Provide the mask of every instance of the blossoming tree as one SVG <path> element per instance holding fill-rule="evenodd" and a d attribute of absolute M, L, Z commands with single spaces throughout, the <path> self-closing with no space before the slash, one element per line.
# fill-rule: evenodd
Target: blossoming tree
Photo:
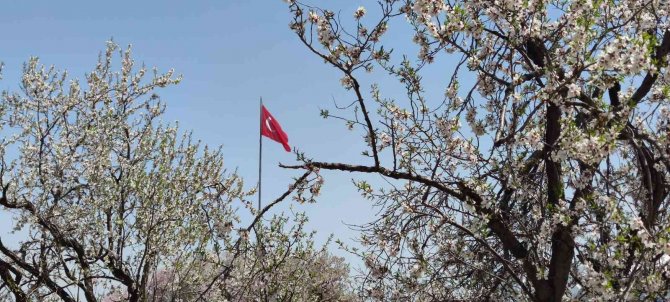
<path fill-rule="evenodd" d="M 145 79 L 146 67 L 136 67 L 129 50 L 121 51 L 110 42 L 94 70 L 85 76 L 85 85 L 76 80 L 68 81 L 67 74 L 42 66 L 35 57 L 25 64 L 20 93 L 4 92 L 0 103 L 0 209 L 5 217 L 13 216 L 16 230 L 25 235 L 20 242 L 0 242 L 0 299 L 19 301 L 217 301 L 304 300 L 347 300 L 348 267 L 341 260 L 314 246 L 311 233 L 304 231 L 305 215 L 265 217 L 268 210 L 289 196 L 302 200 L 310 200 L 312 194 L 304 190 L 315 178 L 310 170 L 297 178 L 285 193 L 262 209 L 254 209 L 248 199 L 254 192 L 244 190 L 242 181 L 237 175 L 224 171 L 221 150 L 209 148 L 192 139 L 191 133 L 180 134 L 176 125 L 163 124 L 159 119 L 165 108 L 155 90 L 181 81 L 170 71 L 162 75 L 155 70 L 150 80 Z M 238 207 L 250 211 L 252 221 L 245 221 L 238 216 Z M 120 63 L 111 62 L 118 50 Z M 115 63 L 121 67 L 119 72 L 112 71 Z"/>
<path fill-rule="evenodd" d="M 670 70 L 668 66 L 670 47 L 670 4 L 659 0 L 506 0 L 502 1 L 378 0 L 374 6 L 343 14 L 291 0 L 287 1 L 293 19 L 289 25 L 309 51 L 342 73 L 342 86 L 351 91 L 356 102 L 336 115 L 324 109 L 322 116 L 342 118 L 352 130 L 360 131 L 367 146 L 363 153 L 370 163 L 365 165 L 323 161 L 306 155 L 302 163 L 284 167 L 311 170 L 315 168 L 382 175 L 390 185 L 374 187 L 365 179 L 357 182 L 358 189 L 381 208 L 378 218 L 363 227 L 362 250 L 351 250 L 363 256 L 368 269 L 360 278 L 359 296 L 372 300 L 468 301 L 655 300 L 670 296 L 670 214 L 668 210 L 670 159 Z M 384 39 L 392 24 L 400 27 L 405 19 L 419 54 L 390 48 Z M 365 72 L 378 71 L 396 78 L 405 94 L 386 96 Z M 428 65 L 448 62 L 453 63 L 442 77 L 422 78 Z M 440 98 L 429 92 L 437 84 L 446 92 Z"/>

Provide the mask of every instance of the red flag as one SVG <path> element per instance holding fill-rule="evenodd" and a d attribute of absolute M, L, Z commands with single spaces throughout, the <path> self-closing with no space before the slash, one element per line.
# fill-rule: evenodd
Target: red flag
<path fill-rule="evenodd" d="M 261 134 L 273 140 L 282 144 L 287 152 L 289 152 L 292 150 L 288 144 L 288 137 L 279 124 L 276 120 L 262 104 L 261 107 Z"/>

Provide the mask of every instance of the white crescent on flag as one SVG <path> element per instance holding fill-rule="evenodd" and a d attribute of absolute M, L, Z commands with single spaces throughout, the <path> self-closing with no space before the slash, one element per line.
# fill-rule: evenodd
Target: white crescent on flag
<path fill-rule="evenodd" d="M 267 126 L 268 130 L 269 130 L 274 133 L 275 131 L 272 127 L 270 121 L 273 118 L 269 116 L 265 119 L 266 128 Z"/>

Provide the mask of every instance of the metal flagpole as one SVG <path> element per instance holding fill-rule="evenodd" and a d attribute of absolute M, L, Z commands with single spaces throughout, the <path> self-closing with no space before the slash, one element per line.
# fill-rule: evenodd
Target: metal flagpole
<path fill-rule="evenodd" d="M 259 127 L 259 152 L 258 173 L 258 210 L 260 214 L 261 208 L 261 190 L 262 168 L 262 129 L 264 121 L 260 120 Z M 262 108 L 263 104 L 262 101 L 262 97 L 260 97 L 259 115 L 259 119 L 262 119 Z"/>
<path fill-rule="evenodd" d="M 257 215 L 261 214 L 261 195 L 262 173 L 262 129 L 265 125 L 265 121 L 262 120 L 263 112 L 262 113 L 263 108 L 262 97 L 260 97 L 259 116 L 260 123 L 259 124 L 259 151 L 258 174 L 258 211 Z M 264 257 L 265 253 L 264 247 L 261 240 L 260 235 L 257 231 L 255 225 L 253 228 L 256 234 L 256 238 L 261 256 L 261 258 Z"/>

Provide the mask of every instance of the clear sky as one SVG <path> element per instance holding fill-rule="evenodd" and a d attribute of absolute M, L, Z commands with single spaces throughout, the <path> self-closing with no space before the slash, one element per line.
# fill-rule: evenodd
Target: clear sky
<path fill-rule="evenodd" d="M 112 38 L 122 46 L 132 44 L 135 61 L 164 71 L 172 67 L 185 78 L 180 85 L 157 91 L 168 106 L 165 121 L 179 121 L 182 129 L 192 130 L 195 137 L 210 145 L 222 145 L 227 167 L 243 176 L 248 187 L 255 185 L 257 176 L 259 96 L 288 134 L 290 144 L 317 160 L 371 164 L 359 155 L 362 149 L 360 133 L 351 132 L 339 121 L 321 119 L 318 108 L 334 109 L 333 98 L 342 104 L 355 100 L 354 95 L 339 86 L 340 74 L 308 51 L 288 28 L 290 17 L 286 4 L 279 0 L 174 1 L 7 1 L 0 12 L 0 25 L 3 29 L 0 59 L 5 65 L 0 89 L 17 91 L 22 64 L 31 56 L 38 56 L 44 64 L 68 70 L 71 77 L 83 79 L 84 73 L 93 68 L 108 39 Z M 318 236 L 321 240 L 332 234 L 348 243 L 356 236 L 344 223 L 359 224 L 373 220 L 376 212 L 371 203 L 360 196 L 353 187 L 350 174 L 325 173 L 326 183 L 318 203 L 307 205 L 293 204 L 296 210 L 307 212 L 311 220 L 309 227 L 319 232 Z M 266 139 L 264 144 L 263 195 L 265 200 L 273 199 L 286 189 L 292 177 L 301 173 L 276 167 L 278 162 L 293 163 L 296 157 L 284 151 L 281 145 Z M 351 0 L 315 1 L 315 4 L 341 11 L 344 17 L 350 16 L 359 4 L 367 5 L 370 16 L 374 14 L 376 1 Z M 409 26 L 391 23 L 390 34 L 384 38 L 416 58 L 410 42 Z M 384 92 L 402 95 L 401 86 L 375 76 L 374 81 L 380 82 Z M 447 75 L 442 77 L 446 82 L 449 73 L 438 64 L 426 73 Z M 0 228 L 10 226 L 7 216 L 0 215 Z M 283 203 L 280 210 L 287 210 L 291 201 Z M 436 86 L 445 87 L 441 81 Z"/>
<path fill-rule="evenodd" d="M 349 102 L 354 98 L 339 86 L 339 74 L 307 51 L 288 28 L 290 17 L 286 4 L 281 0 L 171 1 L 43 1 L 7 1 L 0 12 L 1 37 L 0 58 L 5 64 L 0 89 L 17 91 L 22 64 L 31 56 L 38 56 L 44 64 L 68 70 L 71 77 L 83 79 L 85 73 L 94 67 L 99 53 L 111 37 L 122 46 L 132 44 L 135 61 L 164 71 L 172 67 L 185 78 L 180 85 L 157 91 L 167 104 L 166 121 L 179 121 L 181 128 L 193 130 L 195 137 L 210 145 L 222 145 L 227 167 L 232 170 L 237 169 L 250 188 L 257 181 L 258 103 L 261 95 L 266 105 L 289 135 L 290 144 L 316 158 L 331 161 L 360 161 L 360 138 L 339 122 L 320 118 L 319 108 L 332 108 L 332 97 Z M 346 241 L 356 236 L 343 222 L 356 224 L 372 220 L 374 213 L 370 203 L 360 197 L 351 184 L 351 175 L 337 175 L 326 173 L 326 184 L 318 204 L 301 205 L 288 201 L 281 206 L 284 210 L 292 203 L 297 210 L 307 212 L 311 220 L 309 227 L 318 231 L 321 240 L 331 233 Z M 274 198 L 286 189 L 292 176 L 297 176 L 301 172 L 284 170 L 276 166 L 278 162 L 293 163 L 296 157 L 284 151 L 281 145 L 265 139 L 264 144 L 264 199 Z M 0 229 L 10 226 L 7 216 L 0 214 Z M 352 13 L 357 6 L 349 0 Z"/>

